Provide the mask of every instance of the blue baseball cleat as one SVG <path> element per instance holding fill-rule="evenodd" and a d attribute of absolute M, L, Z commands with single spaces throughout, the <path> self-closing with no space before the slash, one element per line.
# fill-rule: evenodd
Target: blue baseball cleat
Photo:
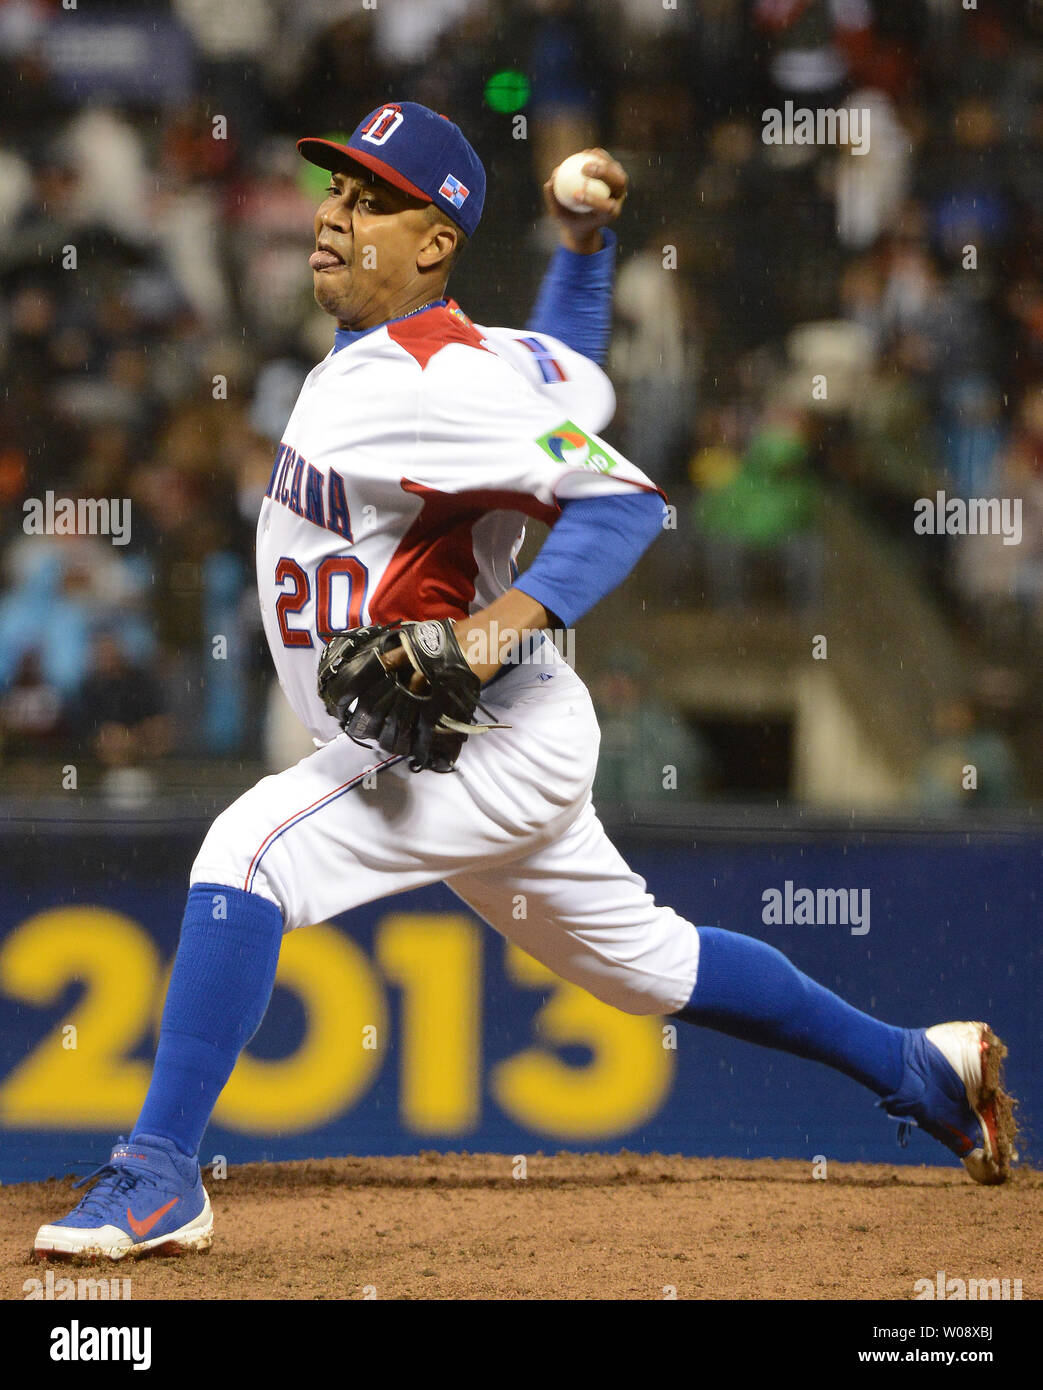
<path fill-rule="evenodd" d="M 115 1146 L 107 1163 L 74 1186 L 100 1179 L 67 1217 L 39 1228 L 32 1253 L 37 1260 L 117 1260 L 149 1254 L 169 1255 L 208 1249 L 212 1241 L 213 1218 L 210 1201 L 202 1185 L 198 1160 L 185 1157 L 173 1144 L 162 1138 L 148 1136 Z"/>
<path fill-rule="evenodd" d="M 906 1125 L 916 1125 L 956 1154 L 976 1183 L 990 1185 L 1004 1183 L 1011 1177 L 1011 1166 L 1017 1159 L 1015 1143 L 1017 1128 L 1013 1113 L 1014 1102 L 1002 1086 L 1001 1069 L 1007 1049 L 986 1023 L 962 1021 L 943 1024 L 920 1030 L 909 1030 L 903 1044 L 904 1075 L 900 1090 L 878 1102 L 886 1112 Z"/>

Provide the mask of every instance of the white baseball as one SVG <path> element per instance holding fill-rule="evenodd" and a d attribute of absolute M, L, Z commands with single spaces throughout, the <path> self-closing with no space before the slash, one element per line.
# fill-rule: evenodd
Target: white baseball
<path fill-rule="evenodd" d="M 590 205 L 585 199 L 591 196 L 606 198 L 611 197 L 611 189 L 602 179 L 585 175 L 582 169 L 593 156 L 583 153 L 577 153 L 567 158 L 558 166 L 553 179 L 552 189 L 555 197 L 563 206 L 574 212 L 583 212 L 592 210 Z"/>

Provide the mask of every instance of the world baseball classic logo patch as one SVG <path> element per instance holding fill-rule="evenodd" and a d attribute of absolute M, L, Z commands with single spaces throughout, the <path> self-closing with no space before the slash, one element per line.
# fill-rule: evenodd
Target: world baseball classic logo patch
<path fill-rule="evenodd" d="M 439 191 L 440 195 L 447 199 L 453 206 L 460 209 L 471 191 L 452 175 L 447 175 Z"/>
<path fill-rule="evenodd" d="M 568 419 L 561 425 L 539 437 L 536 442 L 551 458 L 570 467 L 583 467 L 606 474 L 618 465 L 618 460 L 614 458 L 599 444 Z"/>

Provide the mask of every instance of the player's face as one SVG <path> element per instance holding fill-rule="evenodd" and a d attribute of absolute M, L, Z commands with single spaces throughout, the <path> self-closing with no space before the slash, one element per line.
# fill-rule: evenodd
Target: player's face
<path fill-rule="evenodd" d="M 355 329 L 371 327 L 412 308 L 418 292 L 422 289 L 418 256 L 431 231 L 424 204 L 361 169 L 357 174 L 331 173 L 328 194 L 317 210 L 314 226 L 316 249 L 311 258 L 316 302 L 344 327 Z"/>

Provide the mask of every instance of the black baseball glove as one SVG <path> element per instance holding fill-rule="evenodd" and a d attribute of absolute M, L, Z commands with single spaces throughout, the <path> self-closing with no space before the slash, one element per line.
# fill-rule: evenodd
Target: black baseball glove
<path fill-rule="evenodd" d="M 451 772 L 468 735 L 506 726 L 474 722 L 473 715 L 479 707 L 480 683 L 465 658 L 449 620 L 428 620 L 397 625 L 372 625 L 335 634 L 322 651 L 318 669 L 318 692 L 328 712 L 357 743 L 373 739 L 389 754 L 407 756 L 413 771 Z"/>

